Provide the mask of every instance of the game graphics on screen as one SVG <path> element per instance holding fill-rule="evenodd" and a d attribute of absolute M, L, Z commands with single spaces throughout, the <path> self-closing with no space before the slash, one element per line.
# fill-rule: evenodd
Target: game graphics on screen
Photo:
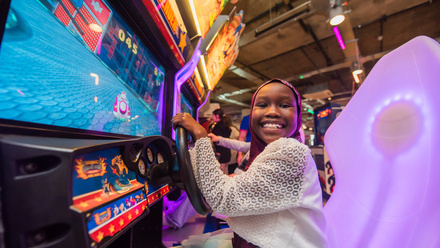
<path fill-rule="evenodd" d="M 133 32 L 108 4 L 101 0 L 53 1 L 28 1 L 12 2 L 1 51 L 1 61 L 8 61 L 0 64 L 0 76 L 2 112 L 0 118 L 58 126 L 139 136 L 154 135 L 160 134 L 161 100 L 163 93 L 165 70 L 146 48 Z M 13 77 L 20 68 L 28 68 L 22 77 Z"/>

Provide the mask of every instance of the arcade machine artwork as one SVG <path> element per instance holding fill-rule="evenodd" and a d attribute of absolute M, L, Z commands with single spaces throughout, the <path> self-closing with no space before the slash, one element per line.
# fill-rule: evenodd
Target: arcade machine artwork
<path fill-rule="evenodd" d="M 78 211 L 85 212 L 93 210 L 90 214 L 92 217 L 87 223 L 87 227 L 90 235 L 93 240 L 98 243 L 106 236 L 112 236 L 120 231 L 142 214 L 148 207 L 145 192 L 142 191 L 144 185 L 138 182 L 134 171 L 128 170 L 122 158 L 119 149 L 114 148 L 78 156 L 74 160 L 74 169 L 72 177 L 73 199 L 73 205 Z M 123 194 L 124 198 L 118 198 Z"/>

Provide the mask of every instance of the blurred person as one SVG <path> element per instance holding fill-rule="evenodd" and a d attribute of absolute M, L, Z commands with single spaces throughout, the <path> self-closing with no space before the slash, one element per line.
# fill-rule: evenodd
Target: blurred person
<path fill-rule="evenodd" d="M 213 111 L 212 120 L 214 123 L 212 126 L 212 133 L 218 136 L 229 138 L 231 134 L 232 130 L 231 129 L 226 122 L 225 119 L 224 111 L 221 109 L 217 109 Z M 228 164 L 231 158 L 231 152 L 228 148 L 220 146 L 216 143 L 214 143 L 214 147 L 217 158 L 221 166 L 221 170 L 227 174 L 228 168 Z"/>
<path fill-rule="evenodd" d="M 203 126 L 208 133 L 210 132 L 210 128 L 211 124 L 212 124 L 211 119 L 210 117 L 200 117 L 199 119 L 199 123 Z"/>
<path fill-rule="evenodd" d="M 242 118 L 242 120 L 240 126 L 239 136 L 238 140 L 248 142 L 252 141 L 251 140 L 251 134 L 249 130 L 249 115 L 247 115 Z M 246 154 L 242 152 L 238 152 L 237 159 L 237 163 L 240 164 L 241 164 L 242 161 L 245 155 Z"/>
<path fill-rule="evenodd" d="M 227 169 L 226 175 L 227 174 L 232 174 L 237 167 L 238 167 L 237 158 L 237 150 L 231 149 L 230 150 L 231 154 L 231 158 L 226 169 Z M 229 138 L 230 139 L 234 140 L 238 140 L 239 136 L 239 130 L 234 126 L 232 122 L 232 118 L 230 116 L 226 115 L 224 119 L 226 121 L 225 122 L 231 130 L 231 134 Z M 225 147 L 228 148 L 230 147 Z"/>

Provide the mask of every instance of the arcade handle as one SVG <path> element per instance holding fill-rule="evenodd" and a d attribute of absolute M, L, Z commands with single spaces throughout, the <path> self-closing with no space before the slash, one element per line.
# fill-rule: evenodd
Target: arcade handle
<path fill-rule="evenodd" d="M 180 126 L 176 127 L 176 144 L 177 152 L 178 164 L 180 168 L 181 177 L 184 184 L 185 190 L 188 196 L 191 203 L 195 209 L 199 214 L 206 215 L 212 211 L 209 205 L 205 201 L 197 185 L 192 166 L 190 161 L 190 157 L 188 149 L 187 130 Z"/>

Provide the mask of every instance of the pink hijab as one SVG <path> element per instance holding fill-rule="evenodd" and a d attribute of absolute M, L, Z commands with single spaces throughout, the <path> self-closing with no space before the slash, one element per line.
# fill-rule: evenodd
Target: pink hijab
<path fill-rule="evenodd" d="M 257 95 L 260 90 L 265 86 L 271 83 L 280 83 L 285 85 L 290 88 L 293 92 L 296 98 L 297 104 L 297 126 L 295 131 L 291 137 L 296 139 L 301 142 L 301 136 L 299 131 L 302 125 L 301 100 L 300 94 L 298 92 L 291 84 L 281 79 L 273 79 L 266 82 L 260 86 L 254 94 L 252 98 L 250 111 L 249 124 L 250 128 L 249 129 L 251 133 L 251 140 L 250 153 L 248 161 L 246 165 L 245 170 L 247 170 L 255 158 L 263 151 L 267 144 L 261 138 L 257 136 L 253 130 L 252 125 L 252 114 L 254 106 L 254 102 Z"/>

